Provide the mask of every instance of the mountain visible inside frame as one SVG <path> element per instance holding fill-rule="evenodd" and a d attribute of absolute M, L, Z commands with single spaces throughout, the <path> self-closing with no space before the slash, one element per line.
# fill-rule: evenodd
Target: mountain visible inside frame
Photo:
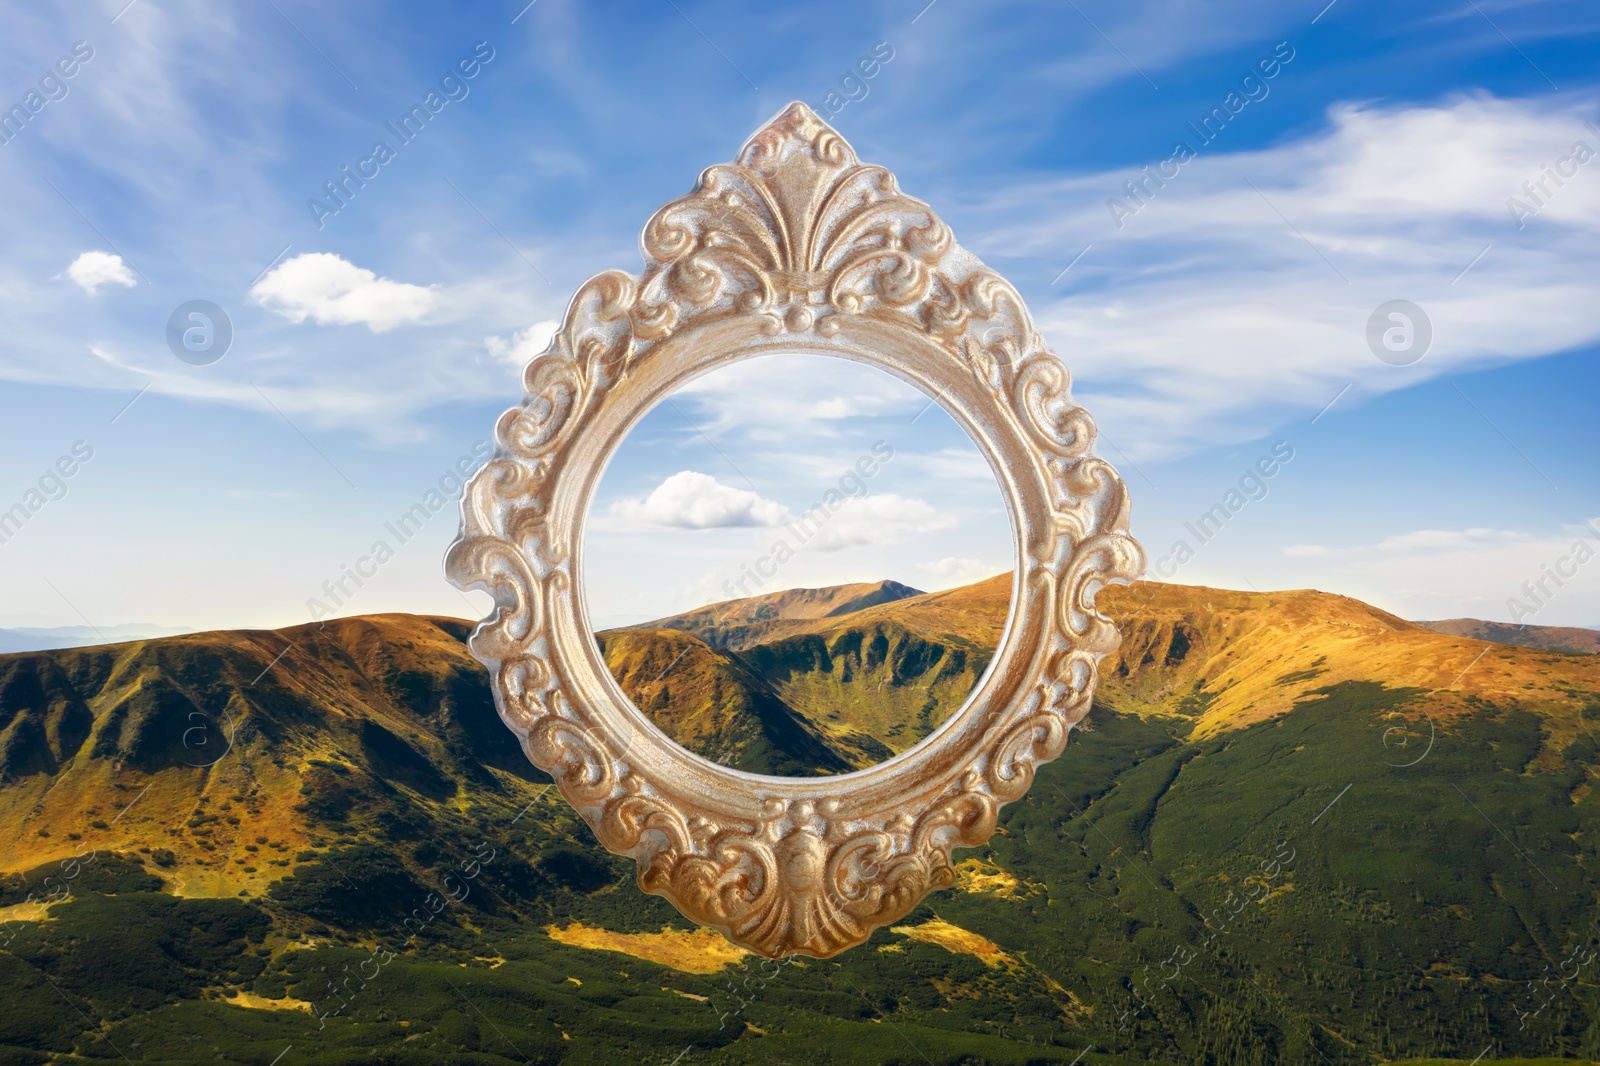
<path fill-rule="evenodd" d="M 753 772 L 785 775 L 847 772 L 875 764 L 918 743 L 963 702 L 991 660 L 1010 605 L 1011 577 L 1005 573 L 974 586 L 927 594 L 894 581 L 793 590 L 720 603 L 642 625 L 597 634 L 607 665 L 631 698 L 674 739 L 707 758 Z"/>
<path fill-rule="evenodd" d="M 866 608 L 922 595 L 919 590 L 892 580 L 883 580 L 810 589 L 792 589 L 710 604 L 694 610 L 624 628 L 629 629 L 676 629 L 693 633 L 712 646 L 737 650 L 783 633 L 797 631 L 818 620 L 846 615 Z"/>
<path fill-rule="evenodd" d="M 635 863 L 605 853 L 500 721 L 462 620 L 389 614 L 272 631 L 213 632 L 0 657 L 0 962 L 0 1059 L 19 1062 L 368 1062 L 594 1063 L 668 1061 L 687 1046 L 714 1063 L 925 1061 L 942 1063 L 1399 1062 L 1503 1063 L 1596 1057 L 1600 1018 L 1589 994 L 1600 770 L 1600 658 L 1442 634 L 1348 598 L 1309 590 L 1261 593 L 1144 583 L 1099 594 L 1124 643 L 1104 664 L 1095 708 L 982 849 L 957 853 L 959 882 L 840 958 L 766 968 L 637 888 Z M 698 612 L 598 637 L 632 699 L 694 709 L 657 719 L 686 746 L 736 764 L 833 773 L 914 742 L 930 698 L 932 723 L 959 703 L 996 648 L 1009 610 L 1009 574 L 936 594 L 880 583 L 716 606 L 729 620 L 800 622 L 733 647 L 712 646 L 723 624 Z"/>

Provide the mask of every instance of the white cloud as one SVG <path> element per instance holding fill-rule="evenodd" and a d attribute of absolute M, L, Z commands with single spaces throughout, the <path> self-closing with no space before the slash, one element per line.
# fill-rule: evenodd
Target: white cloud
<path fill-rule="evenodd" d="M 862 413 L 861 406 L 846 397 L 834 397 L 815 404 L 812 409 L 813 416 L 819 419 L 834 420 L 854 416 Z"/>
<path fill-rule="evenodd" d="M 132 272 L 125 264 L 120 255 L 99 251 L 88 251 L 79 255 L 66 269 L 65 275 L 90 295 L 94 295 L 102 284 L 114 284 L 130 288 L 136 286 L 136 280 Z"/>
<path fill-rule="evenodd" d="M 1282 552 L 1285 556 L 1294 557 L 1325 557 L 1332 554 L 1331 550 L 1325 546 L 1313 544 L 1299 544 L 1283 547 Z"/>
<path fill-rule="evenodd" d="M 723 485 L 710 475 L 694 471 L 681 471 L 667 478 L 643 500 L 622 498 L 612 505 L 612 513 L 635 522 L 688 529 L 708 529 L 780 525 L 789 519 L 789 511 L 780 504 L 763 498 L 754 492 Z"/>
<path fill-rule="evenodd" d="M 854 547 L 891 545 L 903 542 L 909 534 L 950 528 L 956 524 L 955 518 L 938 510 L 924 500 L 904 497 L 892 492 L 874 495 L 845 497 L 843 504 L 807 543 L 806 547 L 828 552 Z"/>
<path fill-rule="evenodd" d="M 1520 230 L 1506 203 L 1581 141 L 1600 149 L 1600 137 L 1586 125 L 1596 106 L 1567 97 L 1509 101 L 1478 94 L 1421 107 L 1343 104 L 1330 110 L 1327 130 L 1256 152 L 1224 152 L 1225 140 L 1204 148 L 1118 229 L 1106 206 L 1137 168 L 1005 189 L 982 209 L 994 221 L 974 245 L 979 254 L 1040 264 L 1048 277 L 1090 243 L 1052 303 L 1033 300 L 1041 331 L 1073 370 L 1080 397 L 1133 460 L 1180 455 L 1262 435 L 1292 419 L 1313 416 L 1349 385 L 1333 416 L 1372 396 L 1471 368 L 1565 351 L 1600 342 L 1600 306 L 1585 279 L 1600 272 L 1600 157 L 1577 168 Z M 1406 368 L 1383 364 L 1368 349 L 1364 331 L 1375 307 L 1394 298 L 1415 301 L 1431 318 L 1434 342 L 1424 358 Z"/>
<path fill-rule="evenodd" d="M 385 332 L 402 324 L 419 320 L 436 305 L 436 289 L 381 278 L 333 253 L 306 253 L 288 259 L 262 278 L 249 292 L 257 304 L 271 308 L 297 324 L 310 317 L 320 324 L 350 325 L 364 322 L 373 333 Z"/>
<path fill-rule="evenodd" d="M 554 320 L 545 320 L 514 333 L 509 340 L 498 336 L 485 337 L 484 343 L 491 355 L 520 369 L 536 356 L 544 353 L 551 340 L 560 327 L 560 323 Z"/>

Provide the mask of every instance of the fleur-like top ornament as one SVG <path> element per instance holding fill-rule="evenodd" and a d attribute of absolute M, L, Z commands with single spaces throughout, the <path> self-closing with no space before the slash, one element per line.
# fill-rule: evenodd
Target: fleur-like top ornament
<path fill-rule="evenodd" d="M 1038 335 L 1016 290 L 962 248 L 927 204 L 905 195 L 885 168 L 861 164 L 847 143 L 803 104 L 794 103 L 756 133 L 731 164 L 707 168 L 691 193 L 659 209 L 643 229 L 643 273 L 603 272 L 580 287 L 550 348 L 525 367 L 523 401 L 498 420 L 496 455 L 471 480 L 462 503 L 462 532 L 447 556 L 447 573 L 458 587 L 491 593 L 497 605 L 470 638 L 471 651 L 490 670 L 497 707 L 534 764 L 547 771 L 607 848 L 638 859 L 640 887 L 670 899 L 685 915 L 766 956 L 833 956 L 907 913 L 928 891 L 954 883 L 951 848 L 982 845 L 994 831 L 999 807 L 1025 794 L 1037 766 L 1061 754 L 1069 729 L 1089 711 L 1099 660 L 1118 645 L 1117 627 L 1093 607 L 1098 587 L 1138 576 L 1144 556 L 1129 536 L 1126 485 L 1093 451 L 1094 421 L 1071 400 L 1069 373 Z M 591 635 L 579 576 L 583 525 L 600 471 L 631 425 L 678 384 L 727 362 L 778 351 L 816 352 L 874 364 L 916 385 L 945 405 L 990 460 L 1011 507 L 1018 543 L 1011 620 L 994 660 L 965 705 L 915 748 L 873 768 L 835 778 L 758 777 L 716 765 L 677 747 L 627 700 L 607 670 Z"/>

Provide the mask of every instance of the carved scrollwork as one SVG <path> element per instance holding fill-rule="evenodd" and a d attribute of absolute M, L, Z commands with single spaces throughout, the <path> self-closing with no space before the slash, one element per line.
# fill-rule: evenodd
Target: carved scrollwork
<path fill-rule="evenodd" d="M 1038 336 L 1017 291 L 957 245 L 948 227 L 881 167 L 860 164 L 849 145 L 802 104 L 792 104 L 753 136 L 733 163 L 706 169 L 691 193 L 660 208 L 644 227 L 642 274 L 604 271 L 580 287 L 548 349 L 525 367 L 523 400 L 496 423 L 496 454 L 471 480 L 463 497 L 461 534 L 445 560 L 452 582 L 493 596 L 496 609 L 473 631 L 470 648 L 489 670 L 499 712 L 605 846 L 639 862 L 639 884 L 745 947 L 769 956 L 836 954 L 906 914 L 927 892 L 955 883 L 951 849 L 981 845 L 993 834 L 1001 806 L 1024 795 L 1038 766 L 1061 754 L 1069 731 L 1089 711 L 1100 658 L 1117 647 L 1117 628 L 1093 606 L 1100 586 L 1138 576 L 1144 557 L 1129 535 L 1126 486 L 1093 452 L 1094 422 L 1072 399 L 1068 371 Z M 946 404 L 997 466 L 1015 518 L 1019 562 L 1009 634 L 967 704 L 919 746 L 879 766 L 837 779 L 767 779 L 715 766 L 673 745 L 629 704 L 607 672 L 589 635 L 575 559 L 595 475 L 635 419 L 671 387 L 709 366 L 777 349 L 848 355 L 910 378 Z"/>

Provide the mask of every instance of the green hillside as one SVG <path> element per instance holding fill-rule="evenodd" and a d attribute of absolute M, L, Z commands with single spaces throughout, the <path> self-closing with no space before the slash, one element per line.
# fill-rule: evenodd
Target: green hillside
<path fill-rule="evenodd" d="M 672 629 L 634 629 L 600 633 L 597 638 L 609 669 L 636 704 L 680 744 L 709 759 L 748 772 L 785 776 L 814 776 L 839 773 L 886 758 L 889 751 L 866 736 L 845 729 L 833 735 L 819 730 L 813 722 L 797 712 L 737 654 L 714 649 L 692 634 Z"/>
<path fill-rule="evenodd" d="M 455 621 L 390 615 L 265 634 L 203 634 L 103 648 L 0 656 L 0 741 L 8 755 L 0 792 L 8 847 L 0 854 L 0 1063 L 435 1063 L 1206 1064 L 1567 1061 L 1600 1053 L 1600 911 L 1595 892 L 1598 660 L 1437 635 L 1340 597 L 1135 586 L 1110 608 L 1128 635 L 1098 706 L 1022 802 L 1006 807 L 991 846 L 958 855 L 962 880 L 865 945 L 830 961 L 761 962 L 686 924 L 667 903 L 635 889 L 632 862 L 609 856 L 514 748 Z M 897 607 L 905 632 L 961 634 L 994 613 L 992 590 L 938 601 L 881 603 L 827 623 L 856 626 Z M 233 732 L 227 754 L 208 766 L 196 755 L 193 712 Z M 262 674 L 287 642 L 297 649 Z"/>

